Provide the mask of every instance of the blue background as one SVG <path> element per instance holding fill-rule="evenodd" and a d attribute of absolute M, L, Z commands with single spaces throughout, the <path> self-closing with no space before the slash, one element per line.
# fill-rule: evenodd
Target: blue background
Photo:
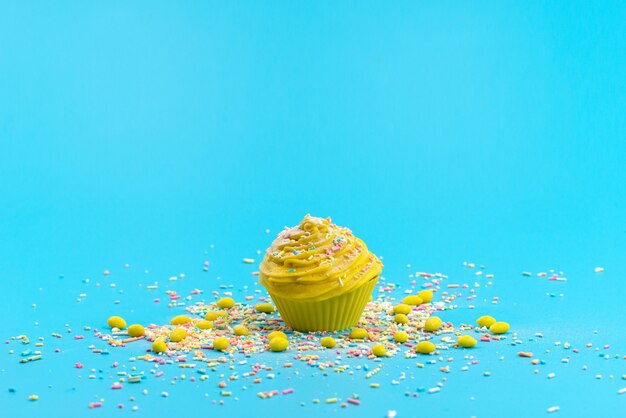
<path fill-rule="evenodd" d="M 626 372 L 624 310 L 626 262 L 626 8 L 622 2 L 550 1 L 458 3 L 454 2 L 12 2 L 0 2 L 0 283 L 4 292 L 2 341 L 19 334 L 46 338 L 43 362 L 18 365 L 20 346 L 13 342 L 0 355 L 0 405 L 13 416 L 85 416 L 87 403 L 105 397 L 105 407 L 89 414 L 116 416 L 130 413 L 129 393 L 137 392 L 140 415 L 172 413 L 179 407 L 190 412 L 258 415 L 283 408 L 297 414 L 334 413 L 340 416 L 382 416 L 392 408 L 402 416 L 543 416 L 548 406 L 561 405 L 559 416 L 625 416 L 626 395 L 616 395 Z M 151 380 L 141 387 L 110 391 L 110 362 L 127 360 L 132 351 L 117 350 L 108 358 L 93 356 L 82 342 L 52 340 L 51 332 L 65 332 L 65 324 L 91 338 L 83 325 L 100 326 L 107 315 L 118 312 L 148 322 L 165 322 L 173 311 L 155 304 L 142 286 L 158 281 L 182 292 L 198 287 L 208 293 L 224 283 L 253 286 L 252 267 L 241 263 L 243 257 L 256 258 L 284 225 L 296 224 L 307 212 L 351 227 L 384 261 L 387 280 L 407 285 L 411 271 L 439 271 L 459 282 L 474 283 L 473 271 L 463 268 L 464 260 L 483 264 L 496 276 L 493 287 L 481 289 L 472 312 L 464 299 L 444 319 L 469 322 L 486 311 L 509 320 L 529 351 L 546 354 L 539 376 L 515 354 L 520 348 L 494 344 L 475 350 L 481 366 L 461 374 L 459 359 L 452 373 L 442 376 L 437 367 L 422 371 L 403 358 L 388 359 L 379 390 L 370 389 L 360 373 L 304 378 L 296 384 L 277 380 L 276 388 L 296 387 L 295 395 L 259 400 L 253 387 L 215 407 L 216 383 L 176 384 Z M 345 388 L 361 394 L 363 405 L 342 410 L 338 405 L 311 405 L 311 398 L 348 397 Z M 564 284 L 520 276 L 522 271 L 539 272 L 554 267 L 570 279 Z M 432 386 L 443 377 L 449 380 L 439 394 L 405 398 L 403 391 Z M 557 342 L 569 341 L 583 351 L 566 365 Z M 81 359 L 88 368 L 102 368 L 105 382 L 87 380 L 88 372 L 72 368 Z M 388 383 L 403 371 L 414 378 L 395 386 Z M 181 282 L 167 283 L 168 276 L 187 273 Z M 541 341 L 528 341 L 536 331 L 545 334 Z M 25 400 L 31 392 L 40 395 L 38 403 Z M 113 407 L 120 399 L 127 405 L 121 412 Z M 205 259 L 212 263 L 208 273 L 201 271 Z"/>

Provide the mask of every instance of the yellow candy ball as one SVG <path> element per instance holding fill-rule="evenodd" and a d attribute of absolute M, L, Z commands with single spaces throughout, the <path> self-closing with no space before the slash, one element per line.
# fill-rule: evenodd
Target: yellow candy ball
<path fill-rule="evenodd" d="M 219 299 L 217 303 L 217 306 L 223 309 L 227 309 L 231 308 L 235 305 L 235 301 L 231 298 L 229 297 L 225 297 L 220 299 Z"/>
<path fill-rule="evenodd" d="M 152 344 L 152 351 L 156 353 L 162 353 L 166 351 L 167 347 L 164 341 L 160 339 L 156 339 Z"/>
<path fill-rule="evenodd" d="M 507 332 L 510 328 L 510 325 L 506 322 L 496 322 L 489 327 L 490 331 L 494 334 L 503 334 Z"/>
<path fill-rule="evenodd" d="M 186 329 L 182 328 L 175 328 L 170 334 L 170 341 L 175 342 L 179 342 L 183 340 L 187 337 L 187 333 Z"/>
<path fill-rule="evenodd" d="M 107 323 L 111 328 L 115 328 L 122 329 L 126 327 L 126 322 L 122 317 L 118 316 L 112 316 L 108 318 Z"/>
<path fill-rule="evenodd" d="M 470 348 L 476 346 L 477 342 L 477 340 L 472 337 L 468 335 L 464 335 L 459 337 L 458 336 L 457 343 L 458 345 L 465 348 Z"/>
<path fill-rule="evenodd" d="M 268 336 L 268 340 L 271 340 L 276 337 L 280 337 L 287 340 L 288 338 L 287 336 L 284 332 L 280 331 L 272 331 Z"/>
<path fill-rule="evenodd" d="M 201 320 L 197 322 L 196 321 L 195 326 L 198 328 L 204 330 L 208 329 L 212 329 L 214 327 L 214 323 L 212 321 L 206 320 Z"/>
<path fill-rule="evenodd" d="M 350 331 L 349 336 L 349 338 L 354 339 L 363 339 L 367 338 L 367 334 L 368 335 L 366 330 L 362 328 L 354 328 Z"/>
<path fill-rule="evenodd" d="M 372 355 L 373 353 L 376 357 L 380 357 L 387 356 L 387 352 L 385 347 L 381 344 L 377 344 L 372 347 Z"/>
<path fill-rule="evenodd" d="M 423 290 L 419 292 L 418 291 L 418 296 L 422 299 L 423 303 L 430 303 L 433 297 L 433 292 L 430 290 Z"/>
<path fill-rule="evenodd" d="M 404 314 L 406 315 L 410 313 L 411 311 L 411 306 L 410 306 L 407 304 L 399 304 L 395 306 L 394 306 L 393 310 L 394 314 Z"/>
<path fill-rule="evenodd" d="M 136 337 L 143 336 L 145 332 L 145 328 L 142 325 L 138 324 L 131 324 L 133 325 L 129 326 L 127 331 L 130 337 Z"/>
<path fill-rule="evenodd" d="M 248 330 L 245 326 L 241 325 L 238 325 L 234 327 L 233 326 L 233 330 L 236 335 L 241 336 L 249 335 L 249 331 Z"/>
<path fill-rule="evenodd" d="M 173 317 L 170 321 L 171 325 L 180 325 L 185 324 L 191 322 L 191 318 L 190 318 L 186 315 L 180 315 Z"/>
<path fill-rule="evenodd" d="M 228 338 L 222 337 L 218 337 L 214 339 L 213 344 L 213 348 L 216 350 L 222 351 L 228 348 L 230 344 Z"/>
<path fill-rule="evenodd" d="M 397 314 L 394 316 L 394 320 L 396 323 L 403 324 L 407 324 L 409 321 L 407 316 L 403 314 Z"/>
<path fill-rule="evenodd" d="M 437 330 L 441 328 L 443 322 L 440 318 L 435 316 L 431 316 L 425 321 L 424 330 L 430 332 L 436 331 Z"/>
<path fill-rule="evenodd" d="M 271 351 L 278 352 L 284 351 L 288 348 L 289 344 L 287 339 L 280 337 L 276 337 L 271 340 L 270 341 L 269 346 Z"/>
<path fill-rule="evenodd" d="M 325 337 L 321 338 L 320 342 L 322 346 L 327 348 L 331 348 L 335 347 L 336 343 L 335 339 L 331 337 Z"/>
<path fill-rule="evenodd" d="M 267 313 L 272 313 L 275 311 L 275 307 L 272 305 L 268 303 L 262 303 L 255 305 L 254 309 L 258 312 Z"/>
<path fill-rule="evenodd" d="M 398 342 L 399 343 L 403 343 L 407 341 L 409 337 L 407 333 L 403 331 L 396 331 L 394 335 L 394 341 Z"/>
<path fill-rule="evenodd" d="M 484 327 L 488 328 L 496 322 L 496 320 L 494 317 L 487 315 L 478 318 L 476 322 L 480 327 Z"/>
<path fill-rule="evenodd" d="M 403 300 L 403 303 L 409 305 L 414 306 L 418 306 L 422 304 L 423 302 L 422 298 L 416 295 L 408 295 L 410 296 L 406 296 Z"/>
<path fill-rule="evenodd" d="M 435 346 L 432 342 L 428 341 L 422 341 L 415 346 L 415 350 L 417 353 L 424 354 L 429 354 L 435 351 L 436 347 Z"/>
<path fill-rule="evenodd" d="M 212 321 L 214 321 L 221 317 L 228 317 L 228 313 L 224 311 L 210 311 L 205 314 L 205 320 Z"/>

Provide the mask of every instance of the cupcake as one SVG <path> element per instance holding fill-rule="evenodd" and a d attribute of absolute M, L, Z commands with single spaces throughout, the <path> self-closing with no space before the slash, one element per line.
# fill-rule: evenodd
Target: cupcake
<path fill-rule="evenodd" d="M 268 249 L 260 266 L 259 282 L 266 288 L 286 325 L 298 331 L 331 331 L 347 329 L 357 324 L 377 282 L 383 266 L 380 260 L 368 250 L 364 242 L 354 236 L 348 228 L 338 226 L 332 223 L 330 218 L 323 219 L 306 215 L 299 225 L 283 230 Z"/>

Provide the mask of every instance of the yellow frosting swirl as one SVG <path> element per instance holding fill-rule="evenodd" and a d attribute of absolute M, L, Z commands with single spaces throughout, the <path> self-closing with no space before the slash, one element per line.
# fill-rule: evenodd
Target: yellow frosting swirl
<path fill-rule="evenodd" d="M 383 266 L 380 260 L 368 250 L 364 242 L 354 236 L 349 229 L 332 224 L 330 218 L 323 219 L 306 215 L 299 225 L 283 230 L 268 249 L 260 266 L 259 282 L 272 294 L 282 297 L 304 301 L 315 301 L 324 300 L 353 290 L 379 275 Z"/>

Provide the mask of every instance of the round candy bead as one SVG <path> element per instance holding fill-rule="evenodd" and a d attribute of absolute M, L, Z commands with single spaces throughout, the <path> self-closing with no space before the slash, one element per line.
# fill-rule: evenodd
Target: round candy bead
<path fill-rule="evenodd" d="M 276 337 L 271 340 L 270 339 L 269 345 L 270 349 L 275 352 L 279 352 L 283 351 L 287 349 L 289 344 L 287 339 L 281 338 L 283 337 Z"/>
<path fill-rule="evenodd" d="M 423 302 L 422 298 L 416 295 L 408 295 L 410 296 L 406 296 L 403 300 L 403 303 L 409 305 L 414 306 L 418 306 L 422 304 Z"/>
<path fill-rule="evenodd" d="M 507 332 L 510 328 L 510 325 L 506 322 L 496 322 L 489 327 L 490 331 L 494 334 L 503 334 Z"/>
<path fill-rule="evenodd" d="M 185 324 L 191 322 L 191 319 L 186 315 L 180 315 L 173 317 L 170 321 L 170 323 L 173 325 L 180 325 Z"/>
<path fill-rule="evenodd" d="M 175 342 L 179 342 L 183 340 L 187 337 L 187 332 L 185 328 L 175 328 L 170 334 L 170 341 Z"/>
<path fill-rule="evenodd" d="M 206 320 L 200 320 L 195 323 L 195 326 L 200 329 L 204 330 L 208 329 L 212 329 L 214 327 L 214 323 L 212 321 Z"/>
<path fill-rule="evenodd" d="M 288 339 L 286 334 L 284 332 L 280 331 L 272 331 L 268 336 L 268 340 L 271 340 L 276 337 L 280 337 L 286 339 Z"/>
<path fill-rule="evenodd" d="M 152 344 L 152 351 L 156 353 L 162 353 L 166 351 L 167 347 L 164 341 L 160 339 L 156 339 Z"/>
<path fill-rule="evenodd" d="M 224 297 L 224 298 L 219 299 L 217 303 L 217 306 L 223 309 L 228 309 L 233 307 L 235 303 L 235 302 L 232 298 L 228 297 Z"/>
<path fill-rule="evenodd" d="M 458 345 L 465 348 L 470 348 L 476 346 L 477 342 L 477 340 L 472 337 L 468 335 L 464 335 L 459 337 L 458 336 L 457 343 Z"/>
<path fill-rule="evenodd" d="M 228 338 L 222 337 L 218 337 L 214 339 L 213 344 L 213 349 L 218 350 L 222 351 L 228 348 L 230 344 Z"/>
<path fill-rule="evenodd" d="M 496 322 L 496 320 L 494 317 L 487 315 L 478 318 L 476 322 L 481 327 L 486 327 L 488 328 Z"/>
<path fill-rule="evenodd" d="M 387 355 L 387 352 L 385 347 L 381 344 L 377 344 L 372 347 L 372 353 L 377 357 L 382 357 Z"/>
<path fill-rule="evenodd" d="M 401 343 L 403 343 L 407 341 L 408 339 L 409 338 L 407 333 L 403 331 L 396 331 L 394 335 L 394 341 Z"/>
<path fill-rule="evenodd" d="M 321 338 L 320 342 L 322 346 L 327 348 L 331 348 L 335 347 L 336 343 L 335 339 L 331 337 L 325 337 Z"/>
<path fill-rule="evenodd" d="M 245 326 L 241 325 L 238 325 L 234 327 L 233 330 L 236 335 L 241 336 L 249 335 L 249 331 L 248 330 Z"/>
<path fill-rule="evenodd" d="M 418 296 L 422 299 L 423 303 L 430 303 L 433 297 L 433 292 L 430 290 L 423 290 L 419 292 L 418 291 Z"/>
<path fill-rule="evenodd" d="M 228 313 L 224 311 L 210 311 L 205 314 L 205 320 L 211 321 L 215 321 L 216 320 L 220 317 L 228 317 Z"/>
<path fill-rule="evenodd" d="M 118 316 L 111 316 L 110 318 L 109 316 L 107 323 L 111 328 L 115 328 L 122 329 L 126 327 L 126 322 L 122 317 Z"/>
<path fill-rule="evenodd" d="M 442 327 L 442 320 L 438 317 L 434 316 L 430 316 L 425 322 L 424 329 L 429 332 L 435 331 Z"/>
<path fill-rule="evenodd" d="M 418 353 L 425 354 L 429 354 L 435 351 L 435 346 L 432 342 L 428 341 L 422 341 L 415 346 L 415 351 Z"/>
<path fill-rule="evenodd" d="M 394 314 L 404 314 L 406 315 L 410 313 L 411 311 L 411 307 L 407 304 L 399 304 L 395 306 L 394 306 L 393 310 Z"/>
<path fill-rule="evenodd" d="M 273 313 L 275 310 L 274 306 L 268 303 L 262 303 L 255 305 L 255 307 L 254 307 L 257 312 L 268 313 Z"/>
<path fill-rule="evenodd" d="M 403 314 L 396 314 L 394 317 L 394 321 L 397 323 L 403 324 L 407 324 L 409 321 L 407 316 Z"/>
<path fill-rule="evenodd" d="M 145 331 L 145 329 L 142 325 L 138 324 L 132 324 L 132 325 L 128 327 L 127 331 L 130 337 L 138 337 L 144 335 Z"/>
<path fill-rule="evenodd" d="M 365 329 L 361 328 L 354 328 L 350 331 L 349 336 L 349 338 L 354 339 L 365 339 L 367 336 L 367 332 Z"/>

